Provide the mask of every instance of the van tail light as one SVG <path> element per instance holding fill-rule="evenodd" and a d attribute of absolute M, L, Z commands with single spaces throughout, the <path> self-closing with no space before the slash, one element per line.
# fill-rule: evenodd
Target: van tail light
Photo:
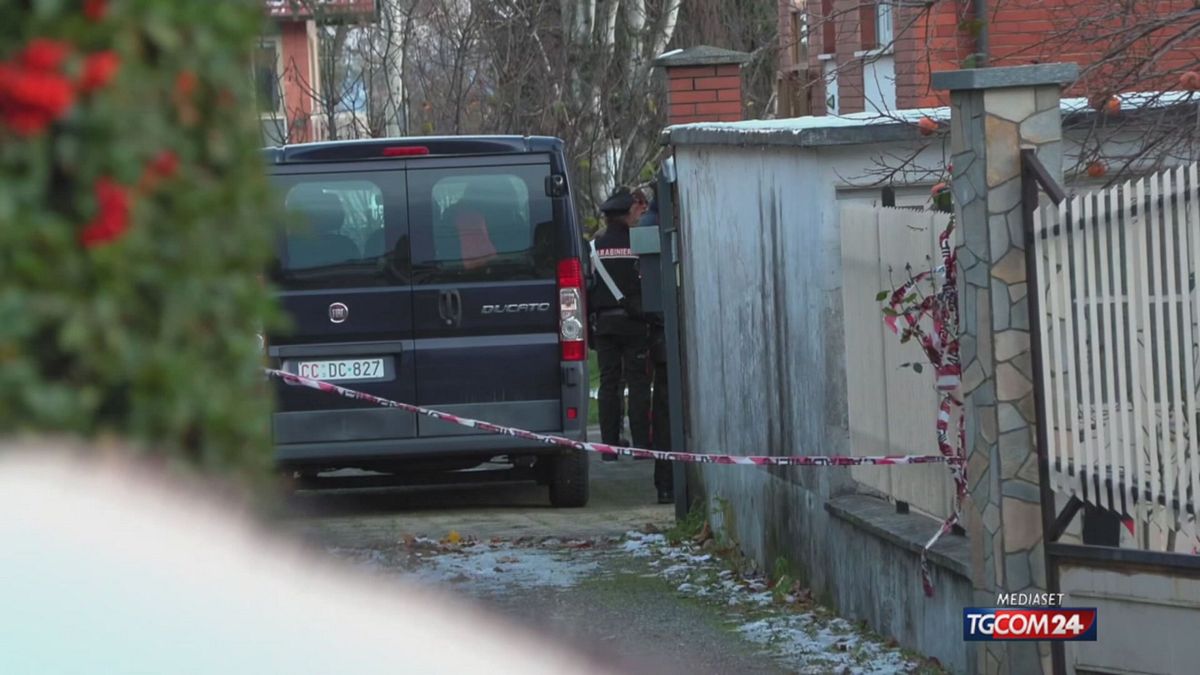
<path fill-rule="evenodd" d="M 587 355 L 583 289 L 583 277 L 581 261 L 577 258 L 559 260 L 557 268 L 560 314 L 560 332 L 561 360 L 566 361 L 585 361 Z"/>
<path fill-rule="evenodd" d="M 428 147 L 422 146 L 389 146 L 383 148 L 381 154 L 386 157 L 426 156 L 430 154 Z"/>

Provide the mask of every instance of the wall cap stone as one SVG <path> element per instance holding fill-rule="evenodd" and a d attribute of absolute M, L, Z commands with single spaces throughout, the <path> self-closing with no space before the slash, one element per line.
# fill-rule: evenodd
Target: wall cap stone
<path fill-rule="evenodd" d="M 834 517 L 880 538 L 898 547 L 919 555 L 929 537 L 940 525 L 940 521 L 914 513 L 900 514 L 896 512 L 894 505 L 881 499 L 861 494 L 850 494 L 832 498 L 824 504 L 826 510 Z M 942 536 L 928 554 L 929 561 L 970 581 L 970 551 L 966 537 L 949 533 Z"/>
<path fill-rule="evenodd" d="M 775 130 L 762 132 L 734 127 L 740 123 L 719 123 L 684 125 L 668 127 L 659 138 L 662 145 L 703 145 L 813 147 L 821 147 L 847 145 L 864 145 L 888 142 L 912 141 L 921 138 L 920 134 L 912 124 L 888 120 L 888 123 L 848 127 L 816 128 L 793 131 Z"/>
<path fill-rule="evenodd" d="M 956 91 L 1069 84 L 1079 77 L 1079 66 L 1074 63 L 1052 63 L 1018 66 L 970 69 L 936 72 L 932 74 L 932 85 L 934 89 Z"/>
<path fill-rule="evenodd" d="M 697 46 L 686 49 L 677 50 L 663 54 L 653 60 L 653 65 L 666 68 L 696 66 L 717 65 L 740 65 L 749 61 L 752 57 L 747 53 L 709 46 Z"/>
<path fill-rule="evenodd" d="M 750 148 L 776 147 L 813 148 L 836 146 L 856 146 L 892 142 L 908 142 L 920 139 L 916 124 L 923 115 L 947 124 L 952 120 L 949 106 L 895 111 L 885 115 L 877 113 L 854 113 L 838 116 L 810 116 L 794 118 L 680 124 L 666 127 L 659 137 L 660 144 L 681 146 L 704 145 Z M 1177 112 L 1185 116 L 1195 115 L 1194 92 L 1168 92 L 1152 95 L 1122 95 L 1122 119 L 1133 120 L 1143 115 L 1160 115 Z M 1063 136 L 1073 133 L 1091 133 L 1096 117 L 1101 114 L 1091 107 L 1086 98 L 1067 98 L 1060 101 Z"/>

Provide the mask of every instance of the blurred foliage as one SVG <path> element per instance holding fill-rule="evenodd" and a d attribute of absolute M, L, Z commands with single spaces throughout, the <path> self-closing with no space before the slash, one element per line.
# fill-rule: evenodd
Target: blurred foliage
<path fill-rule="evenodd" d="M 249 54 L 262 23 L 262 3 L 247 1 L 166 2 L 159 0 L 8 0 L 0 6 L 0 285 L 0 427 L 7 432 L 64 432 L 90 437 L 121 436 L 152 452 L 208 470 L 232 470 L 260 477 L 270 462 L 269 421 L 271 398 L 263 377 L 257 333 L 278 316 L 260 275 L 271 254 L 267 187 L 251 100 Z"/>
<path fill-rule="evenodd" d="M 585 239 L 589 240 L 593 239 L 601 228 L 603 222 L 598 216 L 590 215 L 586 215 L 582 217 L 583 223 L 583 230 Z"/>

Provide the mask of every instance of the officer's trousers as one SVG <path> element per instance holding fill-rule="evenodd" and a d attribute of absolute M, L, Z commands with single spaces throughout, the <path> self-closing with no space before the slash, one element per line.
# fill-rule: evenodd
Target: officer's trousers
<path fill-rule="evenodd" d="M 653 394 L 652 399 L 652 439 L 655 450 L 664 451 L 671 451 L 670 423 L 668 401 L 668 369 L 665 361 L 654 362 Z M 668 461 L 655 460 L 654 482 L 657 489 L 663 491 L 669 491 L 673 489 L 673 463 Z"/>
<path fill-rule="evenodd" d="M 607 444 L 617 444 L 620 438 L 623 413 L 621 385 L 622 376 L 629 391 L 628 402 L 628 413 L 632 444 L 637 447 L 648 448 L 650 444 L 650 414 L 651 374 L 649 356 L 649 338 L 646 333 L 634 334 L 603 333 L 595 336 L 596 349 L 600 374 L 600 382 L 598 396 L 598 412 L 602 441 Z"/>

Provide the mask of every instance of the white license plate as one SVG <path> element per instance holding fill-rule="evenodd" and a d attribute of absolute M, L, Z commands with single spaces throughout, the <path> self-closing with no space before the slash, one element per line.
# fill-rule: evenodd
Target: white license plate
<path fill-rule="evenodd" d="M 380 378 L 384 376 L 384 358 L 371 358 L 369 359 L 358 359 L 319 361 L 300 361 L 297 366 L 297 374 L 303 377 L 320 380 L 356 380 Z"/>

